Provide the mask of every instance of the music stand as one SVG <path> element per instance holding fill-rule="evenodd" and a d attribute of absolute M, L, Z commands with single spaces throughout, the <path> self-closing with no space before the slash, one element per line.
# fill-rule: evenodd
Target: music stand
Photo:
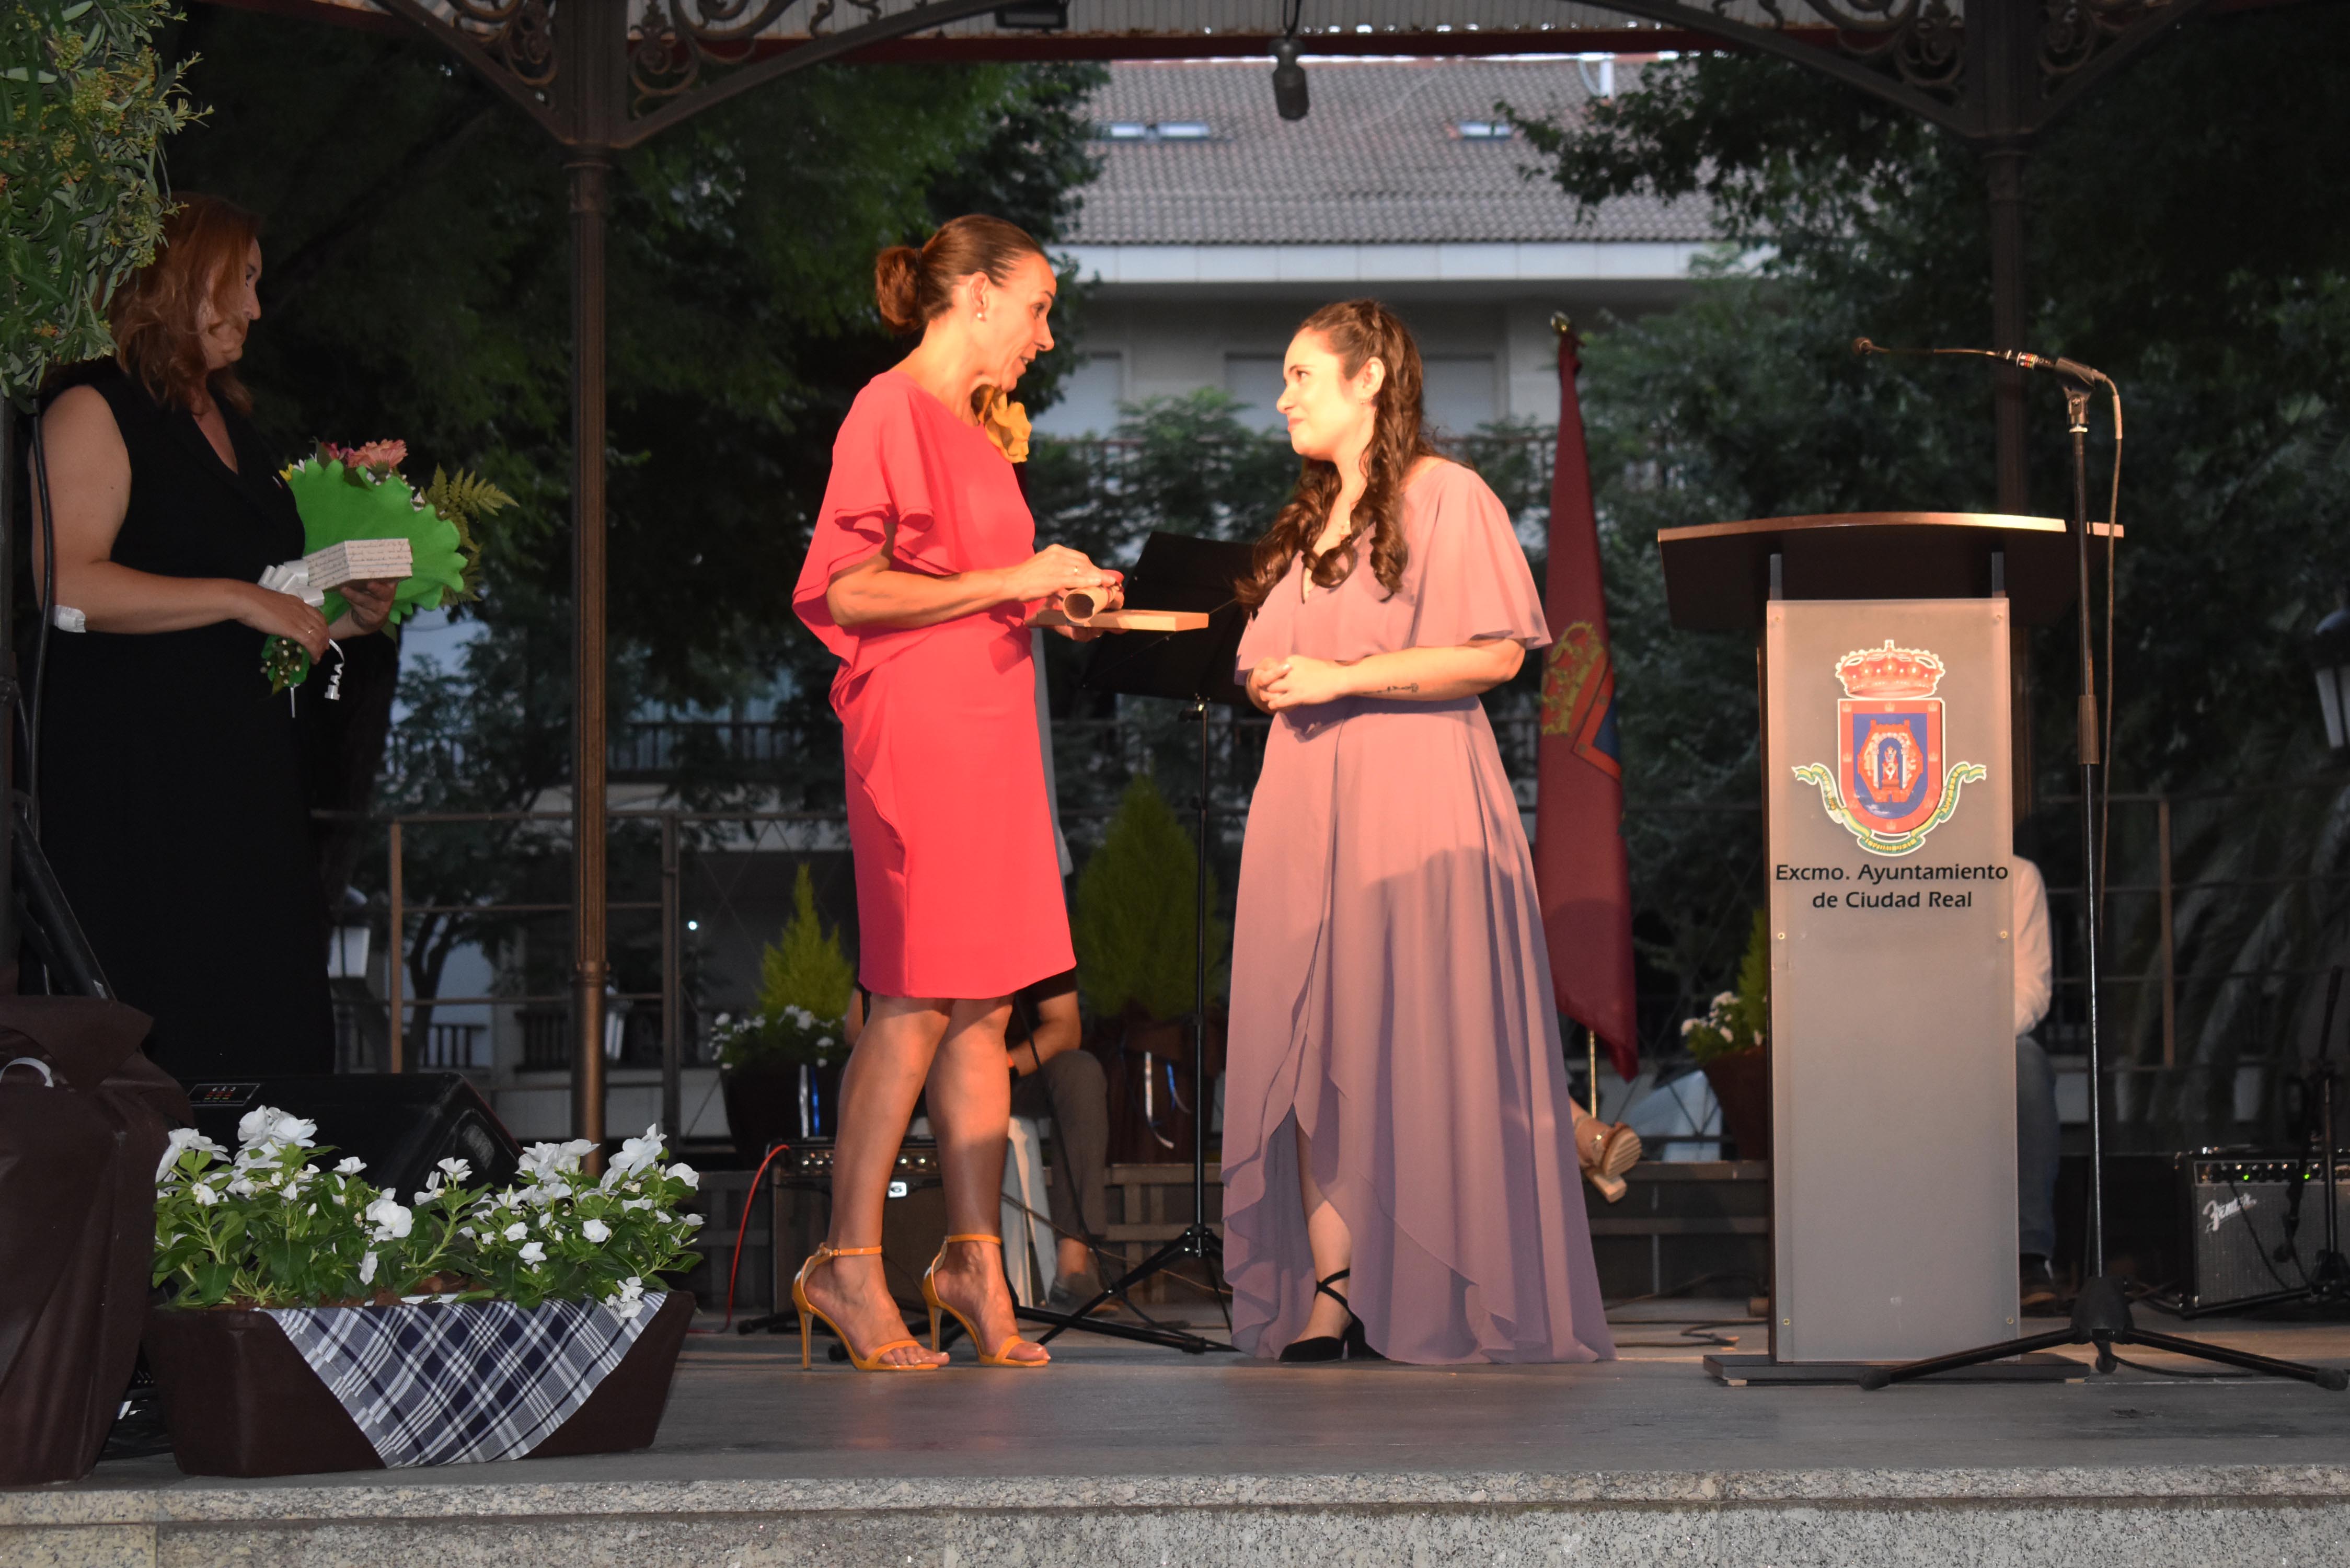
<path fill-rule="evenodd" d="M 1046 1344 L 1067 1327 L 1096 1328 L 1084 1320 L 1096 1308 L 1189 1258 L 1207 1265 L 1211 1289 L 1221 1275 L 1221 1242 L 1205 1219 L 1205 1146 L 1209 1116 L 1206 1076 L 1208 880 L 1211 825 L 1208 720 L 1211 704 L 1235 705 L 1243 696 L 1234 676 L 1238 644 L 1249 615 L 1234 596 L 1233 584 L 1253 572 L 1253 547 L 1247 544 L 1153 532 L 1126 585 L 1127 602 L 1137 607 L 1209 613 L 1209 626 L 1191 631 L 1118 634 L 1096 645 L 1080 684 L 1095 691 L 1156 697 L 1188 702 L 1199 724 L 1200 770 L 1197 823 L 1196 975 L 1192 1075 L 1194 1082 L 1193 1219 L 1186 1230 L 1070 1314 L 1017 1308 L 1020 1318 L 1055 1325 L 1038 1341 Z M 1236 1347 L 1174 1331 L 1156 1331 L 1152 1340 L 1193 1354 Z"/>

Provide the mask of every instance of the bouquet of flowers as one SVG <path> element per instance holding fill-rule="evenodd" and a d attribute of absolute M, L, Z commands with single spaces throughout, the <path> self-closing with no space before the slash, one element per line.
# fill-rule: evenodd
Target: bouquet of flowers
<path fill-rule="evenodd" d="M 480 520 L 513 504 L 512 497 L 480 477 L 462 471 L 452 477 L 437 467 L 432 483 L 420 493 L 398 472 L 408 455 L 404 441 L 382 441 L 350 449 L 321 441 L 314 454 L 283 472 L 304 524 L 306 555 L 357 541 L 403 540 L 411 546 L 411 568 L 396 590 L 388 624 L 397 625 L 417 610 L 471 600 L 478 592 L 481 552 L 474 534 Z M 264 669 L 275 692 L 306 680 L 311 664 L 307 650 L 286 638 L 272 637 L 265 649 Z M 321 611 L 330 623 L 349 608 L 343 595 L 328 590 Z"/>
<path fill-rule="evenodd" d="M 497 1193 L 468 1185 L 468 1162 L 448 1158 L 408 1202 L 363 1180 L 363 1162 L 349 1157 L 323 1170 L 314 1161 L 334 1151 L 315 1144 L 316 1123 L 265 1106 L 241 1119 L 235 1155 L 192 1129 L 176 1129 L 157 1171 L 155 1285 L 173 1287 L 172 1307 L 382 1305 L 433 1300 L 504 1299 L 529 1308 L 548 1300 L 594 1300 L 634 1318 L 650 1281 L 689 1266 L 700 1215 L 678 1212 L 698 1186 L 698 1174 L 685 1164 L 660 1165 L 665 1150 L 657 1127 L 626 1142 L 599 1181 L 583 1175 L 581 1159 L 594 1146 L 584 1140 L 533 1145 L 523 1157 L 522 1180 Z"/>

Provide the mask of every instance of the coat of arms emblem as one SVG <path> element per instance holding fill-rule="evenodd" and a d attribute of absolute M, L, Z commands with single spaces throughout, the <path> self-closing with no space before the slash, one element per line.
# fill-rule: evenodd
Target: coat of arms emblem
<path fill-rule="evenodd" d="M 1820 763 L 1795 766 L 1795 777 L 1818 788 L 1827 815 L 1848 830 L 1864 849 L 1883 857 L 1912 854 L 1957 809 L 1962 785 L 1987 778 L 1982 764 L 1960 762 L 1944 765 L 1944 701 L 1934 694 L 1946 668 L 1932 651 L 1897 648 L 1889 638 L 1881 648 L 1848 652 L 1834 668 L 1846 695 L 1837 704 L 1838 763 L 1833 771 Z"/>

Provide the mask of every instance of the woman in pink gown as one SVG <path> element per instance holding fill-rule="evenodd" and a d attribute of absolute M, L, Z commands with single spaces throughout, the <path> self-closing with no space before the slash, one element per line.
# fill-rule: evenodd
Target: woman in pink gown
<path fill-rule="evenodd" d="M 1528 846 L 1479 693 L 1508 680 L 1549 637 L 1532 577 L 1504 508 L 1474 472 L 1434 455 L 1420 430 L 1420 360 L 1406 327 L 1375 302 L 1355 301 L 1317 311 L 1292 341 L 1280 406 L 1305 466 L 1297 494 L 1259 547 L 1239 669 L 1253 701 L 1275 716 L 1246 829 L 1236 914 L 1223 1153 L 1225 1259 L 1241 1347 L 1291 1361 L 1372 1355 L 1419 1363 L 1586 1361 L 1612 1356 L 1576 1171 L 1607 1151 L 1611 1129 L 1580 1114 L 1568 1092 Z"/>
<path fill-rule="evenodd" d="M 967 216 L 948 223 L 921 248 L 894 247 L 877 259 L 877 294 L 885 323 L 922 341 L 905 360 L 865 387 L 837 436 L 832 471 L 793 604 L 800 618 L 841 660 L 831 698 L 843 724 L 847 807 L 858 894 L 860 978 L 875 1002 L 842 1078 L 831 1233 L 795 1286 L 804 1314 L 834 1324 L 861 1369 L 925 1371 L 948 1359 L 907 1339 L 879 1259 L 885 1191 L 917 1096 L 925 1087 L 944 1173 L 950 1236 L 931 1279 L 942 1309 L 965 1321 L 986 1365 L 1041 1366 L 1050 1357 L 1017 1334 L 996 1237 L 1009 1102 L 1004 1032 L 1012 992 L 1074 964 L 1040 756 L 1028 611 L 1074 588 L 1112 587 L 1115 579 L 1073 550 L 1035 547 L 1034 526 L 1009 460 L 1024 455 L 1025 417 L 1002 400 L 1035 355 L 1048 348 L 1055 274 L 1032 237 L 1001 220 Z"/>

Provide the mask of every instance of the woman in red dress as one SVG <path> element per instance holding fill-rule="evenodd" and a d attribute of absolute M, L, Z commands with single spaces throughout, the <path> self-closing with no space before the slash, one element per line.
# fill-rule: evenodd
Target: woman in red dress
<path fill-rule="evenodd" d="M 985 1365 L 1042 1366 L 1048 1353 L 1018 1336 L 996 1236 L 1010 1090 L 1003 1036 L 1013 992 L 1074 965 L 1037 738 L 1028 611 L 1076 587 L 1115 588 L 1115 576 L 1064 546 L 1039 550 L 1010 459 L 1024 456 L 1024 416 L 1003 400 L 1032 359 L 1050 347 L 1055 274 L 1034 238 L 1002 220 L 969 215 L 948 223 L 920 249 L 894 246 L 877 258 L 877 295 L 885 324 L 922 339 L 910 356 L 862 389 L 837 437 L 832 472 L 794 599 L 795 613 L 842 661 L 831 691 L 844 731 L 847 811 L 859 902 L 860 979 L 876 1000 L 843 1077 L 830 1234 L 794 1286 L 805 1338 L 811 1316 L 832 1324 L 861 1370 L 931 1370 L 948 1359 L 934 1349 L 940 1311 L 962 1319 Z M 917 1096 L 925 1088 L 944 1174 L 951 1236 L 924 1283 L 932 1306 L 933 1350 L 906 1338 L 879 1259 L 886 1188 Z"/>

